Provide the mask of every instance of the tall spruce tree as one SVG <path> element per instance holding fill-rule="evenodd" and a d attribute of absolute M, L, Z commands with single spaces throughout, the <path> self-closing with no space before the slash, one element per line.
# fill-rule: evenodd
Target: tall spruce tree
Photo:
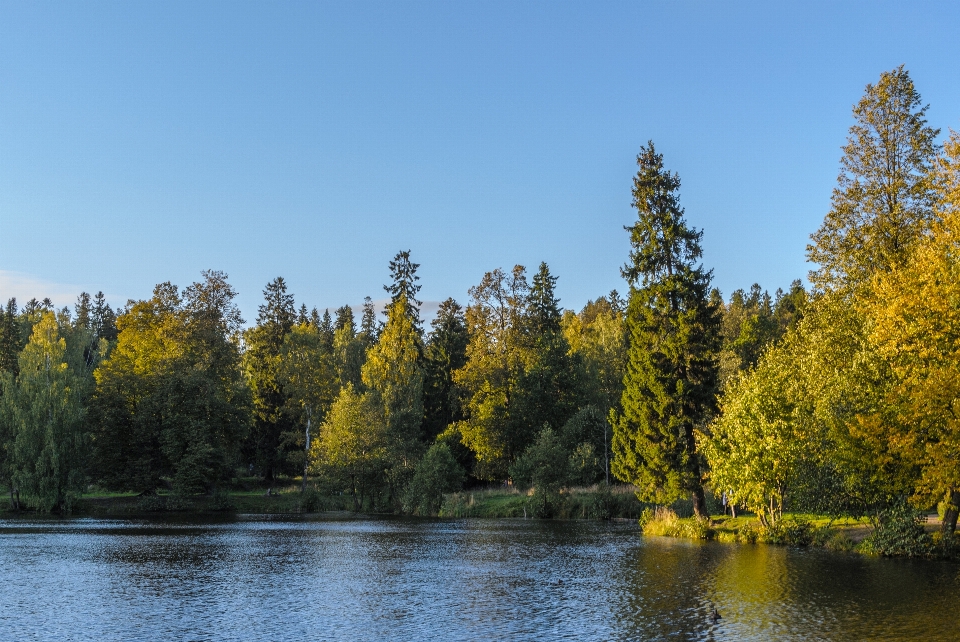
<path fill-rule="evenodd" d="M 244 449 L 244 455 L 255 464 L 266 479 L 272 480 L 281 470 L 285 458 L 281 442 L 281 435 L 294 429 L 293 421 L 282 411 L 287 405 L 288 397 L 279 378 L 278 368 L 279 358 L 285 337 L 292 330 L 297 316 L 293 295 L 287 293 L 287 285 L 281 276 L 268 283 L 263 293 L 266 301 L 260 307 L 256 326 L 246 331 L 245 336 L 247 349 L 244 356 L 245 368 L 253 397 L 254 413 L 254 424 Z"/>
<path fill-rule="evenodd" d="M 466 350 L 469 339 L 463 308 L 451 297 L 441 303 L 436 317 L 431 323 L 431 331 L 426 350 L 424 392 L 424 439 L 431 440 L 449 425 L 463 418 L 462 402 L 458 388 L 454 385 L 453 372 L 463 367 L 467 363 Z"/>
<path fill-rule="evenodd" d="M 18 320 L 18 313 L 16 299 L 11 297 L 7 303 L 4 310 L 0 310 L 0 372 L 9 372 L 15 377 L 19 371 L 18 360 L 19 354 L 23 347 L 21 340 L 21 332 Z"/>
<path fill-rule="evenodd" d="M 570 347 L 561 329 L 561 309 L 555 293 L 556 277 L 551 274 L 546 263 L 542 262 L 533 278 L 530 290 L 526 300 L 524 341 L 526 346 L 525 363 L 516 385 L 513 420 L 513 432 L 516 440 L 530 444 L 546 424 L 557 432 L 576 411 L 580 400 L 582 362 L 579 355 L 570 354 Z"/>
<path fill-rule="evenodd" d="M 412 321 L 418 333 L 422 333 L 422 322 L 420 318 L 420 311 L 421 301 L 416 298 L 421 286 L 417 284 L 419 277 L 415 274 L 420 265 L 411 261 L 411 251 L 399 251 L 389 264 L 391 283 L 384 286 L 384 290 L 391 295 L 391 308 L 402 296 L 406 303 L 406 312 Z M 389 313 L 389 309 L 385 313 Z"/>
<path fill-rule="evenodd" d="M 651 140 L 637 157 L 638 171 L 634 179 L 633 204 L 639 216 L 635 224 L 626 228 L 631 236 L 630 260 L 621 271 L 631 288 L 626 320 L 630 339 L 621 413 L 616 419 L 613 443 L 613 471 L 619 478 L 637 485 L 639 498 L 664 504 L 686 496 L 692 497 L 695 515 L 708 516 L 703 489 L 704 460 L 697 450 L 695 432 L 715 411 L 718 386 L 718 353 L 720 345 L 720 309 L 710 298 L 711 273 L 696 263 L 702 255 L 700 243 L 702 232 L 687 226 L 679 200 L 680 178 L 664 169 L 662 155 L 657 153 Z"/>

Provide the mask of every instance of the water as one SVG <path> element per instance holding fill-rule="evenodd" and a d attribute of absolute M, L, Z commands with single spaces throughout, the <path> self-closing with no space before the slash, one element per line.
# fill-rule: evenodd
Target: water
<path fill-rule="evenodd" d="M 951 563 L 876 559 L 821 551 L 639 537 L 636 524 L 507 520 L 448 521 L 340 518 L 285 520 L 250 517 L 218 522 L 108 520 L 0 521 L 0 640 L 501 640 L 958 640 L 955 615 L 960 603 L 960 566 Z M 723 618 L 714 624 L 707 616 L 714 604 Z"/>

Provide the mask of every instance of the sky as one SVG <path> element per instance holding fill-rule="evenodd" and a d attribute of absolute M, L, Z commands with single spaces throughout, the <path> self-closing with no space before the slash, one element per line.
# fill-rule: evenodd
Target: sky
<path fill-rule="evenodd" d="M 854 104 L 883 71 L 905 64 L 928 109 L 931 126 L 960 129 L 960 3 L 890 2 L 482 2 L 0 2 L 0 300 L 51 297 L 57 306 L 71 305 L 80 291 L 103 291 L 114 305 L 149 297 L 155 284 L 166 281 L 187 287 L 207 268 L 227 271 L 246 321 L 254 322 L 266 282 L 282 275 L 299 303 L 322 309 L 384 298 L 390 260 L 399 250 L 412 250 L 427 312 L 447 296 L 468 303 L 468 289 L 494 268 L 549 263 L 563 307 L 576 309 L 612 289 L 627 290 L 618 270 L 628 258 L 632 179 L 640 146 L 653 139 L 669 170 L 679 173 L 687 221 L 703 231 L 704 262 L 724 296 L 756 282 L 772 292 L 806 276 L 805 246 L 827 212 Z"/>

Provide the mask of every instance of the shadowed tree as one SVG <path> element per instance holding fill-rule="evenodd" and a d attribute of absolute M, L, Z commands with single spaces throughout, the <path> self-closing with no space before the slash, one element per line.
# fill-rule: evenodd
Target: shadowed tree
<path fill-rule="evenodd" d="M 696 516 L 707 517 L 703 485 L 703 460 L 697 450 L 695 431 L 714 413 L 718 388 L 717 356 L 720 345 L 720 311 L 710 297 L 710 273 L 697 264 L 701 256 L 701 232 L 687 226 L 679 201 L 680 178 L 664 169 L 662 157 L 650 141 L 637 158 L 638 172 L 634 179 L 633 204 L 638 213 L 638 221 L 627 229 L 631 236 L 630 260 L 621 272 L 630 284 L 630 296 L 626 319 L 630 339 L 621 413 L 616 419 L 613 442 L 615 476 L 635 484 L 641 500 L 666 503 L 691 495 Z"/>

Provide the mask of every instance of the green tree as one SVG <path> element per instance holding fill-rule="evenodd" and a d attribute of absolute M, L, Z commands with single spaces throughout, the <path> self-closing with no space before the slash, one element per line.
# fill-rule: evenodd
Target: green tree
<path fill-rule="evenodd" d="M 486 273 L 480 283 L 469 290 L 471 301 L 465 315 L 469 337 L 466 365 L 454 373 L 454 380 L 465 392 L 467 418 L 457 424 L 463 442 L 477 457 L 474 474 L 483 479 L 506 479 L 509 465 L 529 443 L 529 436 L 514 434 L 512 418 L 516 381 L 524 367 L 525 347 L 525 317 L 529 288 L 524 267 L 518 265 L 508 274 L 501 269 Z"/>
<path fill-rule="evenodd" d="M 410 483 L 404 493 L 403 510 L 408 514 L 426 516 L 437 515 L 442 505 L 444 493 L 456 492 L 462 488 L 465 476 L 465 472 L 454 457 L 448 445 L 442 441 L 432 445 L 418 463 Z"/>
<path fill-rule="evenodd" d="M 463 308 L 451 297 L 441 303 L 436 317 L 431 323 L 431 330 L 425 352 L 424 411 L 423 436 L 425 440 L 432 440 L 450 425 L 463 419 L 462 400 L 459 388 L 455 385 L 453 373 L 466 365 L 467 358 L 466 351 L 469 339 Z"/>
<path fill-rule="evenodd" d="M 387 437 L 381 407 L 371 395 L 357 393 L 349 382 L 340 392 L 327 414 L 317 438 L 311 446 L 311 472 L 332 477 L 338 476 L 344 479 L 354 499 L 354 508 L 357 512 L 363 508 L 366 497 L 370 496 L 382 477 L 387 458 Z"/>
<path fill-rule="evenodd" d="M 422 322 L 420 318 L 420 310 L 421 302 L 416 297 L 422 287 L 417 283 L 419 277 L 415 274 L 420 265 L 411 261 L 411 251 L 399 251 L 389 264 L 391 283 L 384 286 L 384 290 L 391 295 L 390 303 L 392 307 L 402 296 L 407 307 L 405 312 L 420 334 L 422 331 Z"/>
<path fill-rule="evenodd" d="M 928 126 L 925 117 L 926 109 L 908 73 L 902 65 L 891 71 L 882 73 L 876 85 L 868 84 L 863 97 L 852 109 L 856 124 L 852 127 L 843 153 L 837 187 L 833 191 L 831 208 L 807 249 L 808 259 L 820 266 L 809 274 L 812 282 L 819 289 L 850 289 L 866 283 L 875 271 L 891 269 L 902 264 L 914 242 L 923 236 L 934 220 L 935 187 L 930 179 L 930 171 L 938 152 L 936 141 L 939 131 Z"/>
<path fill-rule="evenodd" d="M 527 298 L 526 309 L 523 319 L 521 340 L 523 345 L 522 367 L 517 376 L 514 396 L 510 430 L 516 442 L 526 444 L 533 440 L 538 429 L 547 424 L 557 432 L 576 411 L 582 399 L 582 363 L 578 354 L 571 354 L 569 345 L 561 329 L 561 310 L 554 290 L 557 278 L 551 275 L 547 263 L 541 263 Z"/>
<path fill-rule="evenodd" d="M 84 429 L 83 383 L 67 363 L 67 342 L 61 335 L 59 325 L 54 313 L 47 311 L 35 325 L 29 342 L 19 357 L 19 375 L 15 380 L 9 372 L 3 377 L 0 401 L 4 407 L 3 414 L 13 432 L 8 464 L 12 486 L 29 499 L 39 510 L 47 512 L 69 512 L 82 491 L 85 481 L 84 467 L 88 453 L 89 435 Z"/>
<path fill-rule="evenodd" d="M 319 330 L 306 323 L 295 326 L 285 337 L 280 356 L 279 378 L 289 396 L 287 411 L 300 429 L 284 436 L 284 441 L 296 448 L 288 458 L 303 469 L 302 492 L 306 487 L 306 482 L 310 444 L 316 430 L 336 396 L 339 388 L 332 355 L 324 349 Z"/>
<path fill-rule="evenodd" d="M 394 501 L 399 503 L 400 493 L 422 452 L 421 429 L 423 418 L 423 384 L 424 378 L 418 333 L 411 317 L 405 296 L 403 293 L 389 308 L 387 321 L 377 343 L 368 352 L 367 359 L 362 369 L 362 379 L 372 403 L 377 405 L 385 423 L 385 433 L 389 463 L 388 481 Z"/>
<path fill-rule="evenodd" d="M 283 388 L 278 376 L 279 358 L 285 336 L 292 330 L 296 317 L 293 295 L 287 293 L 287 285 L 281 276 L 269 283 L 264 291 L 265 302 L 260 307 L 256 326 L 245 331 L 244 367 L 253 397 L 254 411 L 254 423 L 244 450 L 245 456 L 255 464 L 265 479 L 272 480 L 282 471 L 286 455 L 281 436 L 294 430 L 292 419 L 283 411 L 288 402 L 288 395 Z"/>
<path fill-rule="evenodd" d="M 21 332 L 18 321 L 18 313 L 16 299 L 10 298 L 4 309 L 0 311 L 0 372 L 8 372 L 15 376 L 18 372 L 18 357 L 24 346 L 21 341 Z"/>
<path fill-rule="evenodd" d="M 168 283 L 158 285 L 151 300 L 135 302 L 118 320 L 119 333 L 116 347 L 95 372 L 97 387 L 93 403 L 97 479 L 107 487 L 151 492 L 159 486 L 162 478 L 169 478 L 177 492 L 187 494 L 208 491 L 230 475 L 237 463 L 238 448 L 247 431 L 250 412 L 249 393 L 243 377 L 239 345 L 242 321 L 233 301 L 236 294 L 223 272 L 205 271 L 203 281 L 192 284 L 181 293 L 177 287 Z"/>
<path fill-rule="evenodd" d="M 623 390 L 623 381 L 626 370 L 627 339 L 623 312 L 617 291 L 613 291 L 609 297 L 600 297 L 595 301 L 590 301 L 578 315 L 570 311 L 565 312 L 562 323 L 564 335 L 572 351 L 583 361 L 583 378 L 582 389 L 585 400 L 601 411 L 604 416 L 619 408 Z"/>
<path fill-rule="evenodd" d="M 630 261 L 621 272 L 631 285 L 627 322 L 630 333 L 629 360 L 620 414 L 614 424 L 614 475 L 637 486 L 640 499 L 666 504 L 685 495 L 692 496 L 696 516 L 707 517 L 703 485 L 704 464 L 696 445 L 695 431 L 709 419 L 715 409 L 718 386 L 717 354 L 720 347 L 720 313 L 710 299 L 710 272 L 695 264 L 701 255 L 700 241 L 702 233 L 687 226 L 678 199 L 679 177 L 664 170 L 662 157 L 650 142 L 637 158 L 639 169 L 634 181 L 633 204 L 638 210 L 638 221 L 627 229 L 631 234 Z"/>
<path fill-rule="evenodd" d="M 759 284 L 754 284 L 748 293 L 737 289 L 731 296 L 729 303 L 724 306 L 722 322 L 722 349 L 720 355 L 720 379 L 722 386 L 738 373 L 754 366 L 767 346 L 773 342 L 780 334 L 774 312 L 773 303 L 768 293 L 761 290 Z"/>

